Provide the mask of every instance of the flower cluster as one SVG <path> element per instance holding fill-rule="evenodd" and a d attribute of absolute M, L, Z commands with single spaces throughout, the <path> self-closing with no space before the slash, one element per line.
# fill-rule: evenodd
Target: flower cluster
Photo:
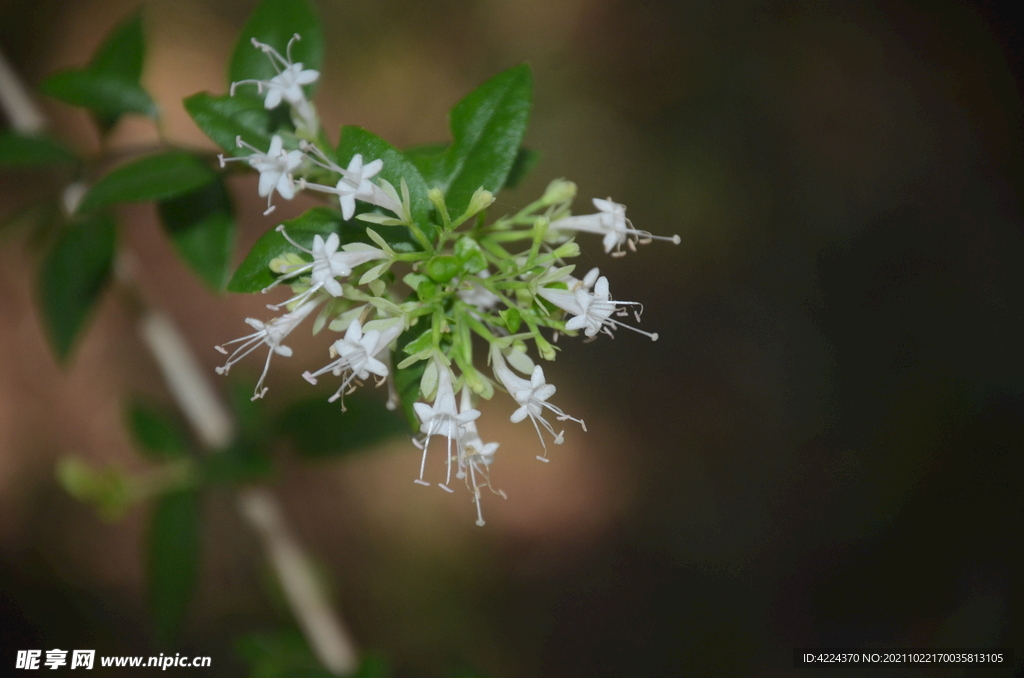
<path fill-rule="evenodd" d="M 338 208 L 344 229 L 322 235 L 290 230 L 285 223 L 275 228 L 283 253 L 268 262 L 275 279 L 266 289 L 288 284 L 294 296 L 269 308 L 283 313 L 268 321 L 246 319 L 255 332 L 232 342 L 239 345 L 218 372 L 225 373 L 244 356 L 265 345 L 269 351 L 253 399 L 265 395 L 264 381 L 273 355 L 292 356 L 284 340 L 309 317 L 315 333 L 326 327 L 340 335 L 330 346 L 327 363 L 302 375 L 312 385 L 330 377 L 338 390 L 329 398 L 344 410 L 344 396 L 371 378 L 390 387 L 389 407 L 401 406 L 415 419 L 422 458 L 416 483 L 451 492 L 452 474 L 469 487 L 482 526 L 481 490 L 491 487 L 489 474 L 499 443 L 485 443 L 477 429 L 475 402 L 505 391 L 511 398 L 510 421 L 529 421 L 539 437 L 542 461 L 547 461 L 547 441 L 563 443 L 562 421 L 586 425 L 551 402 L 557 391 L 527 352 L 532 345 L 541 359 L 554 360 L 558 335 L 594 337 L 626 327 L 655 341 L 659 336 L 632 326 L 625 317 L 640 319 L 640 304 L 612 299 L 608 280 L 595 268 L 578 279 L 570 260 L 581 253 L 574 238 L 579 232 L 601 235 L 605 251 L 617 257 L 655 239 L 679 242 L 678 236 L 662 238 L 634 228 L 624 206 L 611 200 L 593 199 L 594 214 L 571 214 L 577 186 L 563 179 L 553 181 L 541 197 L 517 212 L 489 222 L 485 212 L 495 199 L 488 190 L 478 189 L 461 215 L 451 215 L 443 189 L 431 188 L 425 196 L 414 196 L 399 169 L 389 175 L 383 159 L 354 154 L 342 159 L 322 143 L 315 116 L 302 88 L 319 74 L 291 61 L 290 46 L 285 57 L 266 45 L 253 41 L 273 62 L 279 74 L 268 81 L 243 81 L 256 86 L 269 109 L 285 103 L 291 107 L 296 134 L 273 136 L 266 151 L 237 142 L 251 154 L 239 157 L 259 173 L 259 196 L 267 198 L 269 214 L 274 193 L 289 201 L 299 190 L 322 193 Z M 429 451 L 441 444 L 444 469 L 428 469 Z M 413 199 L 434 206 L 429 219 L 414 218 Z M 474 358 L 481 340 L 488 348 L 482 355 L 490 369 L 480 368 Z M 401 239 L 385 238 L 384 231 L 407 234 Z M 383 176 L 397 177 L 397 188 Z"/>

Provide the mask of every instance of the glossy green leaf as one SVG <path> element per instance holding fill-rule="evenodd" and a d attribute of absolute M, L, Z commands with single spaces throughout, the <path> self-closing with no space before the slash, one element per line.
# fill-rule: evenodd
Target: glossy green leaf
<path fill-rule="evenodd" d="M 233 275 L 227 287 L 229 292 L 257 292 L 267 287 L 274 282 L 277 276 L 272 273 L 269 267 L 271 261 L 287 253 L 299 253 L 300 251 L 287 241 L 282 233 L 272 230 L 264 234 L 254 245 Z M 358 239 L 353 231 L 366 229 L 346 224 L 338 211 L 324 207 L 316 207 L 296 218 L 283 222 L 289 236 L 303 247 L 310 248 L 315 235 L 320 235 L 325 238 L 332 233 L 342 233 L 342 242 L 352 242 Z"/>
<path fill-rule="evenodd" d="M 40 167 L 75 164 L 78 160 L 74 154 L 56 141 L 43 137 L 22 135 L 12 132 L 0 133 L 0 167 L 15 167 L 19 168 Z"/>
<path fill-rule="evenodd" d="M 240 156 L 250 155 L 251 149 L 237 146 L 236 139 L 239 137 L 251 146 L 264 151 L 269 148 L 272 135 L 276 129 L 273 116 L 263 106 L 261 102 L 245 97 L 218 96 L 203 92 L 190 96 L 184 100 L 185 109 L 203 132 L 229 154 Z"/>
<path fill-rule="evenodd" d="M 403 152 L 407 159 L 415 165 L 428 186 L 440 185 L 446 180 L 447 176 L 445 169 L 445 152 L 450 144 L 430 144 L 417 146 L 406 149 Z"/>
<path fill-rule="evenodd" d="M 302 38 L 293 43 L 291 53 L 293 63 L 302 63 L 305 69 L 320 70 L 323 58 L 323 36 L 320 22 L 307 0 L 262 0 L 246 22 L 237 41 L 230 61 L 228 74 L 229 84 L 244 80 L 269 80 L 277 75 L 280 64 L 274 65 L 263 51 L 252 44 L 253 38 L 277 50 L 281 56 L 287 58 L 287 44 L 296 33 Z M 236 88 L 236 94 L 257 96 L 255 84 Z"/>
<path fill-rule="evenodd" d="M 39 292 L 42 316 L 56 357 L 62 361 L 68 357 L 75 340 L 83 328 L 108 279 L 115 248 L 115 223 L 109 215 L 97 214 L 72 224 L 61 234 L 44 260 L 39 275 Z"/>
<path fill-rule="evenodd" d="M 148 552 L 149 600 L 158 635 L 165 642 L 172 640 L 179 630 L 192 598 L 197 582 L 200 563 L 201 543 L 201 521 L 200 498 L 197 492 L 188 491 L 169 494 L 161 498 L 153 509 L 148 538 Z"/>
<path fill-rule="evenodd" d="M 395 386 L 410 429 L 414 433 L 418 431 L 420 425 L 419 420 L 414 411 L 413 404 L 418 400 L 420 383 L 427 364 L 427 360 L 421 360 L 403 369 L 394 368 L 394 374 Z M 429 321 L 426 316 L 422 316 L 398 338 L 395 350 L 392 355 L 392 364 L 397 365 L 407 357 L 404 350 L 406 345 L 420 337 L 430 328 Z"/>
<path fill-rule="evenodd" d="M 179 254 L 202 280 L 215 290 L 223 290 L 228 280 L 234 242 L 235 226 L 230 198 L 220 177 L 216 177 L 213 181 L 194 190 L 176 197 L 158 202 L 158 211 L 165 229 Z"/>
<path fill-rule="evenodd" d="M 380 158 L 383 162 L 383 168 L 378 176 L 390 182 L 396 191 L 400 191 L 400 182 L 404 179 L 409 189 L 411 214 L 414 220 L 425 232 L 430 226 L 428 219 L 432 206 L 427 197 L 427 186 L 417 167 L 399 151 L 378 136 L 358 126 L 343 126 L 341 133 L 341 137 L 337 152 L 338 161 L 344 168 L 356 153 L 361 154 L 365 164 Z M 388 241 L 388 228 L 377 228 Z M 404 239 L 411 242 L 411 236 Z"/>
<path fill-rule="evenodd" d="M 528 65 L 524 64 L 499 73 L 470 93 L 451 110 L 450 119 L 453 141 L 444 154 L 444 178 L 439 184 L 444 191 L 450 215 L 456 218 L 465 211 L 474 192 L 481 187 L 494 193 L 499 192 L 510 173 L 525 132 L 532 100 L 532 74 Z"/>
<path fill-rule="evenodd" d="M 518 151 L 516 155 L 511 168 L 505 180 L 504 188 L 514 189 L 536 165 L 540 158 L 540 152 L 522 147 Z"/>
<path fill-rule="evenodd" d="M 93 185 L 82 201 L 78 212 L 87 212 L 116 203 L 158 200 L 178 196 L 208 184 L 216 178 L 214 171 L 202 160 L 191 153 L 175 150 L 145 157 L 114 169 Z"/>
<path fill-rule="evenodd" d="M 150 96 L 139 84 L 145 56 L 145 43 L 142 25 L 141 13 L 137 13 L 111 31 L 86 68 L 63 71 L 52 76 L 43 82 L 41 87 L 44 92 L 67 103 L 88 108 L 96 114 L 102 125 L 109 129 L 123 113 L 138 113 L 155 117 L 158 111 Z"/>
<path fill-rule="evenodd" d="M 188 450 L 186 439 L 180 427 L 173 417 L 153 406 L 137 400 L 130 403 L 128 414 L 128 424 L 133 436 L 141 451 L 157 459 L 164 459 L 184 456 Z"/>
<path fill-rule="evenodd" d="M 296 403 L 288 407 L 279 417 L 276 424 L 277 433 L 291 441 L 300 455 L 308 457 L 330 457 L 357 451 L 406 432 L 401 416 L 389 411 L 380 403 L 365 397 L 350 397 L 345 400 L 346 411 L 342 412 L 340 402 L 327 402 L 327 397 L 317 397 Z"/>

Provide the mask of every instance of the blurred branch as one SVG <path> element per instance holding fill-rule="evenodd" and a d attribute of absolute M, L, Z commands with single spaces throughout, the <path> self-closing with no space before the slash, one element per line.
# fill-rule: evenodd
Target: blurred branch
<path fill-rule="evenodd" d="M 329 670 L 340 675 L 355 673 L 358 663 L 355 645 L 314 580 L 309 561 L 286 522 L 277 499 L 264 490 L 250 488 L 241 492 L 238 505 L 241 515 L 257 533 L 294 614 L 318 660 Z M 235 423 L 229 411 L 206 377 L 184 338 L 170 317 L 146 305 L 134 282 L 134 267 L 129 253 L 122 251 L 115 265 L 117 278 L 139 310 L 138 332 L 156 361 L 173 397 L 207 452 L 228 448 L 235 436 Z M 0 52 L 0 105 L 16 131 L 23 134 L 37 134 L 46 127 L 46 118 L 32 100 L 21 81 Z"/>
<path fill-rule="evenodd" d="M 21 134 L 34 135 L 42 132 L 46 125 L 46 118 L 32 100 L 24 85 L 6 59 L 2 51 L 0 51 L 0 107 L 4 110 L 13 129 Z"/>

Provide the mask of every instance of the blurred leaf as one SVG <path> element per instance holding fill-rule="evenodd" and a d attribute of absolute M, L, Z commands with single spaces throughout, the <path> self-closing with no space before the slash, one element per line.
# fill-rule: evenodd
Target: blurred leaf
<path fill-rule="evenodd" d="M 499 192 L 510 172 L 524 136 L 532 100 L 532 75 L 529 65 L 523 64 L 498 74 L 471 92 L 452 109 L 449 117 L 454 142 L 444 152 L 443 167 L 444 178 L 439 183 L 445 194 L 449 212 L 452 217 L 458 217 L 465 211 L 474 192 L 481 187 L 495 193 Z"/>
<path fill-rule="evenodd" d="M 77 156 L 56 141 L 44 137 L 23 135 L 12 132 L 0 133 L 0 167 L 13 167 L 22 168 L 74 164 L 78 161 Z"/>
<path fill-rule="evenodd" d="M 111 522 L 122 518 L 133 501 L 126 476 L 115 467 L 95 468 L 79 458 L 71 456 L 64 456 L 59 459 L 55 468 L 57 481 L 66 492 L 77 500 L 94 505 L 102 519 Z"/>
<path fill-rule="evenodd" d="M 255 381 L 233 379 L 229 382 L 228 395 L 228 400 L 230 408 L 239 428 L 239 436 L 252 440 L 262 440 L 267 434 L 267 416 L 265 412 L 262 399 L 253 399 Z"/>
<path fill-rule="evenodd" d="M 327 402 L 327 398 L 320 397 L 295 403 L 283 411 L 276 423 L 276 432 L 291 441 L 300 455 L 308 457 L 330 457 L 360 450 L 406 432 L 400 415 L 390 412 L 380 404 L 367 398 L 349 398 L 345 403 L 346 411 L 342 413 L 340 404 Z"/>
<path fill-rule="evenodd" d="M 274 470 L 272 461 L 263 443 L 247 438 L 239 438 L 227 449 L 209 454 L 202 458 L 202 472 L 206 481 L 211 484 L 228 485 L 252 482 L 270 477 Z"/>
<path fill-rule="evenodd" d="M 70 70 L 56 73 L 45 80 L 40 86 L 43 92 L 69 104 L 90 109 L 104 119 L 104 123 L 108 128 L 118 116 L 125 113 L 137 113 L 153 117 L 157 114 L 156 106 L 146 91 L 138 84 L 110 74 L 93 72 L 89 70 Z"/>
<path fill-rule="evenodd" d="M 231 57 L 228 74 L 229 84 L 244 80 L 269 80 L 278 74 L 278 70 L 265 53 L 252 44 L 253 38 L 276 49 L 282 57 L 287 57 L 287 44 L 296 33 L 302 37 L 293 44 L 291 55 L 294 63 L 302 63 L 305 69 L 320 70 L 323 58 L 323 37 L 320 22 L 307 0 L 262 0 L 247 20 L 239 36 Z M 249 87 L 255 97 L 255 86 Z M 312 86 L 308 86 L 307 92 L 312 91 Z"/>
<path fill-rule="evenodd" d="M 166 642 L 173 639 L 180 627 L 191 600 L 197 582 L 201 547 L 201 518 L 198 492 L 186 491 L 166 495 L 159 500 L 152 511 L 148 544 L 149 563 L 149 600 L 158 636 Z"/>
<path fill-rule="evenodd" d="M 505 180 L 503 188 L 515 188 L 536 165 L 540 158 L 540 152 L 523 147 L 520 147 L 516 155 L 511 168 Z"/>
<path fill-rule="evenodd" d="M 270 633 L 254 633 L 243 636 L 236 641 L 236 650 L 249 666 L 249 678 L 281 678 L 292 675 L 296 671 L 318 671 L 325 672 L 320 666 L 300 632 L 292 630 Z M 334 675 L 327 672 L 326 677 Z"/>
<path fill-rule="evenodd" d="M 215 290 L 223 290 L 227 282 L 234 241 L 235 228 L 231 200 L 219 175 L 213 181 L 190 192 L 158 202 L 158 210 L 163 224 L 179 254 L 202 280 Z"/>
<path fill-rule="evenodd" d="M 413 219 L 429 237 L 429 216 L 432 206 L 427 197 L 427 186 L 417 167 L 400 152 L 381 138 L 358 126 L 343 126 L 341 133 L 341 137 L 337 152 L 338 161 L 343 167 L 347 166 L 352 157 L 359 152 L 365 164 L 378 159 L 383 160 L 383 168 L 378 176 L 390 182 L 399 193 L 401 180 L 405 180 L 409 189 L 411 212 Z M 391 244 L 396 231 L 407 231 L 403 228 L 377 228 L 378 232 Z M 412 238 L 406 234 L 403 241 L 412 242 Z"/>
<path fill-rule="evenodd" d="M 395 369 L 394 374 L 395 386 L 398 392 L 402 408 L 411 431 L 415 433 L 419 431 L 420 423 L 412 405 L 418 400 L 420 383 L 424 371 L 428 363 L 428 360 L 421 360 L 403 369 Z M 392 355 L 392 364 L 396 365 L 407 357 L 404 352 L 406 345 L 414 341 L 430 328 L 430 321 L 428 316 L 421 316 L 398 338 L 395 349 Z"/>
<path fill-rule="evenodd" d="M 263 235 L 254 245 L 233 275 L 227 287 L 229 292 L 258 292 L 273 283 L 276 278 L 268 266 L 272 260 L 287 253 L 299 253 L 300 251 L 290 244 L 280 232 L 272 230 Z M 340 233 L 345 225 L 341 214 L 335 210 L 324 207 L 316 207 L 293 219 L 283 222 L 290 237 L 304 247 L 311 248 L 314 235 L 320 235 L 325 238 L 332 233 Z M 342 236 L 342 243 L 355 241 L 351 231 L 348 238 Z M 359 233 L 366 227 L 359 227 Z"/>
<path fill-rule="evenodd" d="M 173 417 L 148 404 L 134 399 L 129 406 L 128 416 L 130 429 L 141 450 L 158 459 L 175 458 L 185 456 L 188 450 L 188 445 L 179 425 Z"/>
<path fill-rule="evenodd" d="M 42 202 L 28 205 L 16 211 L 0 224 L 0 244 L 5 238 L 22 231 L 27 231 L 30 242 L 44 239 L 51 229 L 58 221 L 60 208 L 53 199 Z M 37 246 L 39 243 L 31 243 Z"/>
<path fill-rule="evenodd" d="M 78 212 L 88 212 L 114 203 L 159 200 L 181 195 L 213 181 L 217 176 L 206 163 L 191 153 L 175 150 L 145 157 L 114 169 L 93 185 L 83 199 Z"/>
<path fill-rule="evenodd" d="M 101 45 L 90 64 L 84 69 L 62 71 L 42 82 L 41 90 L 69 104 L 90 108 L 96 114 L 102 125 L 108 128 L 113 125 L 121 114 L 134 112 L 155 117 L 158 111 L 150 96 L 139 84 L 145 55 L 145 42 L 142 27 L 141 11 L 116 27 Z"/>
<path fill-rule="evenodd" d="M 389 678 L 392 674 L 390 668 L 386 662 L 381 656 L 374 654 L 365 654 L 359 668 L 352 678 Z"/>
<path fill-rule="evenodd" d="M 240 136 L 242 140 L 256 148 L 264 151 L 269 148 L 271 139 L 276 128 L 273 124 L 273 115 L 263 107 L 261 102 L 245 97 L 218 96 L 202 92 L 186 98 L 183 103 L 187 111 L 201 130 L 230 155 L 247 156 L 252 152 L 244 147 L 239 148 L 235 140 Z"/>
<path fill-rule="evenodd" d="M 60 235 L 43 262 L 39 274 L 39 288 L 42 317 L 58 360 L 65 361 L 77 336 L 83 327 L 108 278 L 115 247 L 115 223 L 108 214 L 96 214 L 72 224 Z"/>

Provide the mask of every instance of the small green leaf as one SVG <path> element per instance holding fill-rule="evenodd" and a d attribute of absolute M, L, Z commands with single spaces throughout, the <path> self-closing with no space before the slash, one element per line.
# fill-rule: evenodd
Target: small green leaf
<path fill-rule="evenodd" d="M 69 104 L 90 109 L 102 118 L 107 126 L 111 126 L 118 116 L 124 113 L 137 113 L 153 117 L 157 114 L 156 106 L 148 94 L 139 84 L 111 74 L 94 72 L 86 69 L 62 71 L 51 76 L 41 83 L 40 87 L 43 92 Z"/>
<path fill-rule="evenodd" d="M 516 187 L 535 166 L 540 159 L 540 152 L 522 147 L 518 151 L 513 162 L 512 166 L 504 183 L 504 188 L 512 189 Z"/>
<path fill-rule="evenodd" d="M 230 292 L 257 292 L 267 287 L 275 281 L 276 277 L 269 268 L 270 262 L 274 259 L 288 253 L 299 253 L 297 249 L 285 239 L 284 235 L 276 230 L 271 230 L 263 235 L 254 245 L 233 275 L 227 287 Z M 335 210 L 324 207 L 316 207 L 296 218 L 283 222 L 289 236 L 304 247 L 311 248 L 314 235 L 320 235 L 325 238 L 332 233 L 341 233 L 343 243 L 359 241 L 365 226 L 350 226 L 344 222 L 340 213 Z"/>
<path fill-rule="evenodd" d="M 532 75 L 529 65 L 523 64 L 498 74 L 471 92 L 452 109 L 449 117 L 454 142 L 444 152 L 444 179 L 439 183 L 445 194 L 449 213 L 454 219 L 465 211 L 475 191 L 481 187 L 495 194 L 502 188 L 511 170 L 524 136 L 532 100 Z"/>
<path fill-rule="evenodd" d="M 108 214 L 96 214 L 72 224 L 60 235 L 43 262 L 39 275 L 41 313 L 57 358 L 62 362 L 67 358 L 75 340 L 82 329 L 108 278 L 115 249 L 115 223 Z"/>
<path fill-rule="evenodd" d="M 191 153 L 175 150 L 145 157 L 115 169 L 99 180 L 84 197 L 78 212 L 88 212 L 114 203 L 159 200 L 173 197 L 189 192 L 213 181 L 217 176 L 206 163 Z"/>
<path fill-rule="evenodd" d="M 142 25 L 141 12 L 137 13 L 116 27 L 101 45 L 86 69 L 69 70 L 58 73 L 44 81 L 41 87 L 44 92 L 67 103 L 88 108 L 94 112 L 103 126 L 109 129 L 123 113 L 140 113 L 154 118 L 157 114 L 157 109 L 150 96 L 139 84 L 145 56 L 145 43 Z"/>
<path fill-rule="evenodd" d="M 56 141 L 43 137 L 21 135 L 13 132 L 0 133 L 0 167 L 15 167 L 19 168 L 40 167 L 75 164 L 79 161 L 74 154 Z"/>
<path fill-rule="evenodd" d="M 294 35 L 298 34 L 301 39 L 293 43 L 291 54 L 293 63 L 302 63 L 304 69 L 320 70 L 323 57 L 323 37 L 320 22 L 307 0 L 262 0 L 247 20 L 240 34 L 231 57 L 228 74 L 229 84 L 244 80 L 269 80 L 277 75 L 280 64 L 276 67 L 264 52 L 252 44 L 253 39 L 273 47 L 283 57 L 287 58 L 287 45 Z M 256 92 L 255 86 L 249 86 L 254 96 Z"/>
<path fill-rule="evenodd" d="M 358 126 L 344 126 L 341 131 L 341 137 L 336 156 L 342 166 L 347 166 L 352 157 L 357 153 L 361 154 L 364 164 L 379 159 L 383 160 L 383 168 L 378 176 L 390 182 L 397 190 L 404 178 L 409 190 L 411 217 L 430 238 L 428 230 L 432 228 L 428 219 L 432 206 L 427 197 L 427 186 L 417 167 L 399 151 L 378 136 Z M 387 239 L 388 229 L 376 229 Z M 405 241 L 411 242 L 411 237 L 405 235 Z M 407 229 L 393 229 L 392 233 L 397 230 L 403 231 Z"/>
<path fill-rule="evenodd" d="M 219 96 L 201 92 L 184 99 L 184 106 L 199 128 L 211 139 L 229 154 L 243 156 L 251 154 L 251 150 L 244 147 L 239 148 L 236 142 L 237 137 L 256 148 L 264 151 L 270 147 L 271 138 L 276 130 L 271 113 L 264 108 L 261 102 L 245 97 Z"/>
<path fill-rule="evenodd" d="M 230 263 L 234 242 L 235 226 L 230 198 L 220 177 L 216 177 L 213 181 L 190 192 L 158 202 L 158 211 L 164 226 L 181 257 L 188 263 L 199 277 L 213 289 L 222 291 L 228 280 Z"/>
<path fill-rule="evenodd" d="M 130 429 L 141 450 L 158 459 L 164 459 L 184 456 L 189 451 L 185 438 L 179 426 L 172 417 L 152 406 L 135 399 L 129 406 L 128 416 Z"/>
<path fill-rule="evenodd" d="M 165 495 L 155 506 L 151 517 L 148 547 L 149 600 L 158 635 L 165 642 L 171 641 L 177 634 L 188 608 L 197 582 L 201 549 L 201 524 L 200 505 L 198 493 L 190 491 Z"/>
<path fill-rule="evenodd" d="M 367 398 L 352 397 L 345 400 L 345 412 L 341 411 L 341 404 L 328 402 L 325 396 L 294 403 L 282 413 L 276 422 L 276 433 L 292 441 L 299 455 L 319 458 L 336 456 L 366 448 L 389 438 L 405 433 L 402 418 Z"/>

